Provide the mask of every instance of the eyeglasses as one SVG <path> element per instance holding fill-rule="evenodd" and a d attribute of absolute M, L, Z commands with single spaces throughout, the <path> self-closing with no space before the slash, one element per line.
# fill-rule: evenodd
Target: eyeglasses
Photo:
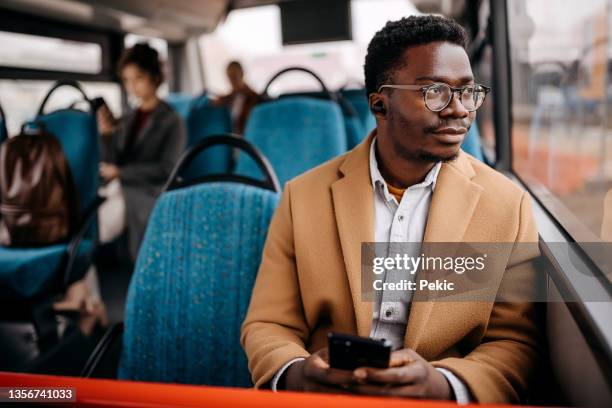
<path fill-rule="evenodd" d="M 446 108 L 450 103 L 454 94 L 459 94 L 459 99 L 467 111 L 471 112 L 476 111 L 483 103 L 487 95 L 491 90 L 491 88 L 478 84 L 472 84 L 457 88 L 448 85 L 444 83 L 432 83 L 434 84 L 424 86 L 420 85 L 383 85 L 378 89 L 379 94 L 384 88 L 388 88 L 404 90 L 419 90 L 422 92 L 426 107 L 431 111 L 438 112 Z"/>

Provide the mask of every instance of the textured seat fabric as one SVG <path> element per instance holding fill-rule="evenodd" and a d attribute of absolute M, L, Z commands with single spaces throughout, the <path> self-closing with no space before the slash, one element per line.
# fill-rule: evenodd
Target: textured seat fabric
<path fill-rule="evenodd" d="M 188 146 L 193 146 L 207 137 L 231 132 L 231 120 L 229 111 L 226 107 L 209 105 L 209 100 L 205 97 L 201 97 L 193 101 L 187 119 L 188 141 Z M 186 178 L 192 178 L 200 175 L 218 173 L 229 173 L 231 170 L 232 149 L 227 146 L 217 146 L 206 150 L 197 156 L 185 170 L 182 175 Z"/>
<path fill-rule="evenodd" d="M 186 119 L 189 113 L 194 97 L 190 95 L 186 94 L 178 93 L 170 93 L 165 99 L 168 104 L 184 119 Z"/>
<path fill-rule="evenodd" d="M 484 158 L 483 154 L 479 130 L 476 121 L 474 121 L 463 142 L 461 146 L 462 150 L 463 150 L 473 156 L 480 161 L 484 162 Z"/>
<path fill-rule="evenodd" d="M 346 133 L 340 107 L 334 102 L 303 97 L 288 97 L 258 105 L 252 112 L 245 131 L 245 139 L 257 146 L 269 160 L 277 175 L 281 185 L 292 178 L 346 151 Z M 238 161 L 236 173 L 255 177 L 261 174 L 251 158 L 241 153 Z"/>
<path fill-rule="evenodd" d="M 28 299 L 43 292 L 51 287 L 57 277 L 57 272 L 60 266 L 65 259 L 68 246 L 63 243 L 49 246 L 36 248 L 8 248 L 0 247 L 0 299 Z M 93 242 L 89 240 L 84 240 L 79 247 L 76 268 L 84 270 L 80 265 L 87 264 L 93 247 Z"/>
<path fill-rule="evenodd" d="M 355 116 L 345 116 L 344 119 L 345 126 L 347 138 L 347 148 L 351 149 L 360 143 L 368 134 L 364 131 L 364 127 L 359 118 Z"/>
<path fill-rule="evenodd" d="M 364 132 L 360 140 L 356 141 L 355 145 L 348 145 L 349 149 L 362 141 L 376 126 L 376 122 L 374 116 L 370 110 L 366 93 L 364 89 L 353 89 L 349 90 L 342 90 L 341 93 L 345 99 L 349 101 L 356 111 L 363 126 Z"/>
<path fill-rule="evenodd" d="M 239 342 L 241 324 L 244 318 L 250 298 L 271 216 L 278 202 L 279 194 L 251 186 L 230 182 L 216 182 L 197 185 L 163 194 L 157 202 L 148 226 L 128 292 L 122 354 L 119 369 L 119 379 L 228 386 L 252 386 L 246 359 Z"/>
<path fill-rule="evenodd" d="M 91 206 L 97 198 L 99 158 L 97 125 L 94 115 L 78 110 L 68 109 L 49 113 L 36 118 L 45 124 L 46 129 L 58 139 L 62 147 L 64 154 L 69 165 L 76 188 L 79 195 L 79 201 L 82 214 Z"/>

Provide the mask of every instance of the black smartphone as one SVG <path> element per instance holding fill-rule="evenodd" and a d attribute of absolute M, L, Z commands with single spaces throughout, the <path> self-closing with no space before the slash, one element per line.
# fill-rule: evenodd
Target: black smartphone
<path fill-rule="evenodd" d="M 389 364 L 392 345 L 389 340 L 381 339 L 374 339 L 332 332 L 328 334 L 329 363 L 332 368 L 347 370 L 353 370 L 359 367 L 388 368 Z"/>
<path fill-rule="evenodd" d="M 91 100 L 91 104 L 94 112 L 95 112 L 100 108 L 103 106 L 108 106 L 105 101 L 103 97 L 96 97 Z"/>

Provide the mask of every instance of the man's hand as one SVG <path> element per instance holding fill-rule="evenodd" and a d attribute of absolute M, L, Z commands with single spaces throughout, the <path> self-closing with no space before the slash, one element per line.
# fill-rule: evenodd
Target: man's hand
<path fill-rule="evenodd" d="M 328 365 L 328 349 L 322 349 L 304 360 L 293 363 L 287 370 L 285 381 L 285 389 L 293 391 L 301 391 L 331 393 L 346 393 L 350 385 L 356 382 L 352 371 L 333 369 Z"/>
<path fill-rule="evenodd" d="M 99 168 L 99 173 L 102 178 L 107 182 L 119 177 L 120 172 L 119 168 L 115 165 L 109 163 L 101 162 Z"/>
<path fill-rule="evenodd" d="M 359 384 L 350 385 L 349 390 L 355 393 L 370 395 L 450 400 L 453 396 L 450 385 L 442 373 L 441 373 L 412 349 L 403 349 L 391 353 L 390 368 L 382 369 L 363 367 L 357 369 L 352 372 Z"/>

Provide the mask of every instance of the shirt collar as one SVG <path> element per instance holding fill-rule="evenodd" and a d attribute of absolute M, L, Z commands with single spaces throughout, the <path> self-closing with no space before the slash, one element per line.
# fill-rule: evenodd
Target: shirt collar
<path fill-rule="evenodd" d="M 395 198 L 389 193 L 386 181 L 385 181 L 380 172 L 375 153 L 375 148 L 376 138 L 373 138 L 370 148 L 369 163 L 370 173 L 373 189 L 377 191 L 377 186 L 382 186 L 380 188 L 386 200 L 391 202 Z M 424 180 L 420 183 L 409 187 L 409 189 L 425 188 L 431 186 L 432 191 L 434 191 L 437 181 L 437 177 L 441 167 L 441 163 L 439 160 L 427 174 Z"/>

